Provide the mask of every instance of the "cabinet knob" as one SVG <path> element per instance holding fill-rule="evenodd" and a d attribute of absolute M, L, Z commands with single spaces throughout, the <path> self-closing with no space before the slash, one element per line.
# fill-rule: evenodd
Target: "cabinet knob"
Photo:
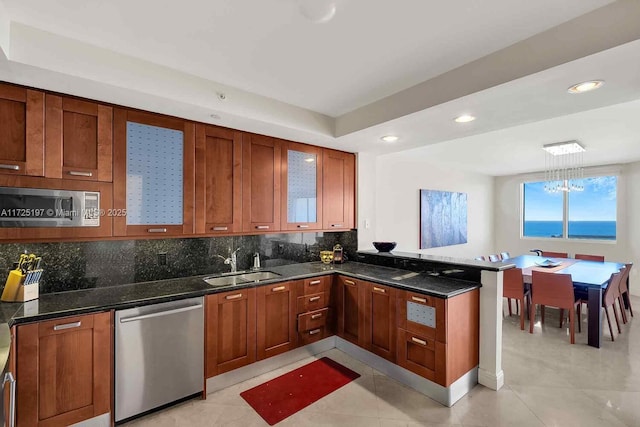
<path fill-rule="evenodd" d="M 313 330 L 309 331 L 309 335 L 314 335 L 320 332 L 322 330 L 318 329 Z"/>
<path fill-rule="evenodd" d="M 297 225 L 298 228 L 309 228 L 309 225 Z"/>
<path fill-rule="evenodd" d="M 331 227 L 340 228 L 344 227 L 343 226 L 343 224 L 331 224 Z"/>
<path fill-rule="evenodd" d="M 165 228 L 151 228 L 147 230 L 150 233 L 166 233 L 167 231 L 167 229 Z"/>
<path fill-rule="evenodd" d="M 20 166 L 18 165 L 4 164 L 0 164 L 0 169 L 14 170 L 16 171 L 20 170 Z"/>
<path fill-rule="evenodd" d="M 277 292 L 282 291 L 286 289 L 286 286 L 280 286 L 272 288 L 272 292 Z"/>
<path fill-rule="evenodd" d="M 321 313 L 316 313 L 318 314 L 313 314 L 311 317 L 312 320 L 317 319 L 322 317 L 324 315 Z"/>
<path fill-rule="evenodd" d="M 308 299 L 310 300 L 308 301 L 313 302 L 319 300 L 320 300 L 320 296 L 315 296 Z"/>
<path fill-rule="evenodd" d="M 321 283 L 321 280 L 312 280 L 314 281 L 310 281 L 309 284 L 310 285 L 316 285 Z"/>
<path fill-rule="evenodd" d="M 242 298 L 242 294 L 241 293 L 239 294 L 229 295 L 224 298 L 227 300 L 232 300 Z"/>
<path fill-rule="evenodd" d="M 227 231 L 228 229 L 228 227 L 224 226 L 216 226 L 211 229 L 214 231 Z"/>
<path fill-rule="evenodd" d="M 81 326 L 81 321 L 76 321 L 78 322 L 74 322 L 60 325 L 55 325 L 53 329 L 55 331 L 63 330 L 68 329 L 76 328 Z"/>
<path fill-rule="evenodd" d="M 269 226 L 267 225 L 258 225 L 260 226 L 256 226 L 255 228 L 260 230 L 265 229 L 269 229 Z"/>
<path fill-rule="evenodd" d="M 414 337 L 413 336 L 411 340 L 415 343 L 419 344 L 423 346 L 427 346 L 427 341 Z"/>
<path fill-rule="evenodd" d="M 427 299 L 426 298 L 422 298 L 414 296 L 413 296 L 410 298 L 414 301 L 422 303 L 427 303 Z"/>
<path fill-rule="evenodd" d="M 68 171 L 68 174 L 72 176 L 90 177 L 94 176 L 92 172 L 80 171 Z"/>
<path fill-rule="evenodd" d="M 386 290 L 382 288 L 377 287 L 373 287 L 373 290 L 377 292 L 384 293 L 386 293 Z"/>
<path fill-rule="evenodd" d="M 354 286 L 357 284 L 353 281 L 349 280 L 344 280 L 344 283 L 348 285 Z"/>

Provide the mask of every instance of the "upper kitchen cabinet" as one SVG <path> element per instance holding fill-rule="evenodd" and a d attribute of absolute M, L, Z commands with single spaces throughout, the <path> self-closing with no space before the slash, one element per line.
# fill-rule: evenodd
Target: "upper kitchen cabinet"
<path fill-rule="evenodd" d="M 332 150 L 323 149 L 323 222 L 325 230 L 351 229 L 355 227 L 355 154 Z"/>
<path fill-rule="evenodd" d="M 282 197 L 281 224 L 282 230 L 295 230 L 322 229 L 322 165 L 323 157 L 321 148 L 292 142 L 284 142 L 282 148 Z"/>
<path fill-rule="evenodd" d="M 195 144 L 195 124 L 181 119 L 122 109 L 115 109 L 114 117 L 114 236 L 132 235 L 136 236 L 193 234 L 194 230 Z"/>
<path fill-rule="evenodd" d="M 108 182 L 113 180 L 112 168 L 113 108 L 92 102 L 46 94 L 46 125 L 45 132 L 46 142 L 45 165 L 45 176 L 49 178 L 56 178 L 90 180 Z"/>
<path fill-rule="evenodd" d="M 211 126 L 199 124 L 196 127 L 196 190 L 195 205 L 196 209 L 195 222 L 196 234 L 220 234 L 242 232 L 242 133 L 238 131 Z"/>
<path fill-rule="evenodd" d="M 45 93 L 6 84 L 0 84 L 0 173 L 20 175 L 44 176 L 44 153 Z"/>
<path fill-rule="evenodd" d="M 243 141 L 243 156 L 242 160 L 243 168 L 243 232 L 271 232 L 280 230 L 281 150 L 281 141 L 273 138 L 254 134 L 245 134 Z"/>

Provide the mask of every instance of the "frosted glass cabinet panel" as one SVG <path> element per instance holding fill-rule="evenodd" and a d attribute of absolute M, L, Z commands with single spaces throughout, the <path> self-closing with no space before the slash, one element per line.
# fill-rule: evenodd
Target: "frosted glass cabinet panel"
<path fill-rule="evenodd" d="M 127 122 L 127 175 L 126 179 L 127 193 L 127 225 L 152 225 L 156 224 L 179 225 L 183 224 L 183 158 L 184 132 L 173 129 L 169 129 L 132 122 Z"/>
<path fill-rule="evenodd" d="M 285 145 L 285 168 L 286 172 L 283 181 L 284 194 L 282 218 L 284 229 L 319 229 L 321 223 L 319 206 L 321 206 L 321 163 L 322 157 L 321 152 L 314 147 L 304 146 L 288 141 Z"/>

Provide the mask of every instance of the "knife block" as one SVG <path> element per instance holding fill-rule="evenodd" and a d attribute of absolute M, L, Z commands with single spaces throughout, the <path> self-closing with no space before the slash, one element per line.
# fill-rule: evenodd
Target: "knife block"
<path fill-rule="evenodd" d="M 43 269 L 29 271 L 26 275 L 13 269 L 9 274 L 2 295 L 1 300 L 5 302 L 24 302 L 36 299 L 39 297 L 39 279 L 42 275 Z"/>

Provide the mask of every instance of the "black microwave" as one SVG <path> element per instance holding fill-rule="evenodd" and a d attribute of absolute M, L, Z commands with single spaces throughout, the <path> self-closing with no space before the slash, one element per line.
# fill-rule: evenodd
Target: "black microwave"
<path fill-rule="evenodd" d="M 100 227 L 100 193 L 88 191 L 72 191 L 49 189 L 0 187 L 0 227 Z"/>

